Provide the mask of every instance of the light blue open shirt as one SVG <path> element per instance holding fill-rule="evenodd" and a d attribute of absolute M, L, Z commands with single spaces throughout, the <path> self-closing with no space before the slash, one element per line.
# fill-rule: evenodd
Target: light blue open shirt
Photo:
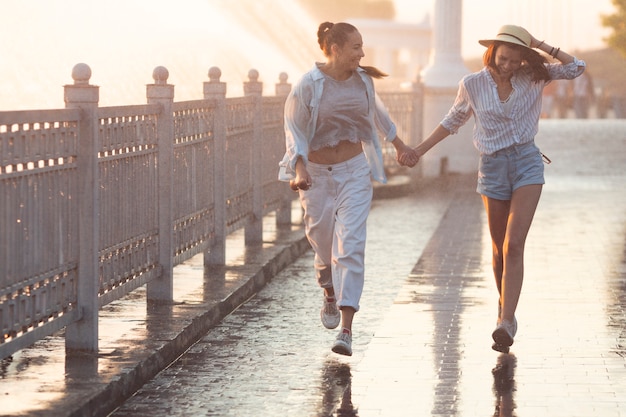
<path fill-rule="evenodd" d="M 304 75 L 291 91 L 285 103 L 284 122 L 286 138 L 286 152 L 282 160 L 279 164 L 279 172 L 278 179 L 282 181 L 288 181 L 295 178 L 295 165 L 298 157 L 302 157 L 304 164 L 308 161 L 309 146 L 316 130 L 320 101 L 324 85 L 325 77 L 319 68 L 321 64 L 317 63 L 313 69 Z M 374 85 L 372 79 L 360 66 L 357 71 L 365 85 L 368 102 L 370 124 L 371 128 L 369 137 L 361 138 L 364 152 L 371 170 L 371 177 L 382 184 L 387 182 L 383 162 L 382 149 L 377 130 L 384 134 L 384 139 L 391 142 L 396 138 L 397 130 L 381 100 L 375 92 Z"/>

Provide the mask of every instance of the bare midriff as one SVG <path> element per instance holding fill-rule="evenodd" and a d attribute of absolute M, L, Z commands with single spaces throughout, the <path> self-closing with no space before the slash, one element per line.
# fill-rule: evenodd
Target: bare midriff
<path fill-rule="evenodd" d="M 324 147 L 318 150 L 309 152 L 308 159 L 311 162 L 319 164 L 335 164 L 344 162 L 358 155 L 362 152 L 362 146 L 360 142 L 356 143 L 344 140 L 337 145 L 332 147 Z"/>

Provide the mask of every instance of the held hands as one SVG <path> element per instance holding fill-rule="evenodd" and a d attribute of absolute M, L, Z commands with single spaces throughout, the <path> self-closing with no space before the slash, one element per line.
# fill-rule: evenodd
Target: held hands
<path fill-rule="evenodd" d="M 397 155 L 397 159 L 400 164 L 400 165 L 407 166 L 411 168 L 415 166 L 419 161 L 419 157 L 415 150 L 409 148 L 409 150 L 400 154 Z"/>
<path fill-rule="evenodd" d="M 407 145 L 402 142 L 398 137 L 393 142 L 396 149 L 396 159 L 399 164 L 403 166 L 413 167 L 419 162 L 419 157 L 418 153 Z"/>
<path fill-rule="evenodd" d="M 396 150 L 396 159 L 399 164 L 403 166 L 414 167 L 418 162 L 420 156 L 418 152 L 402 142 L 397 136 L 396 138 L 392 143 Z M 290 188 L 296 192 L 300 190 L 308 190 L 312 184 L 312 178 L 308 172 L 304 163 L 300 157 L 296 163 L 295 168 L 296 174 L 295 178 L 289 181 Z"/>

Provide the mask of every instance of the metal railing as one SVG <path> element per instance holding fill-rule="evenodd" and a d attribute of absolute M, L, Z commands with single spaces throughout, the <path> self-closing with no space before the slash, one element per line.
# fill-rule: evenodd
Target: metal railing
<path fill-rule="evenodd" d="M 257 72 L 251 69 L 243 97 L 227 98 L 219 69 L 211 68 L 202 100 L 174 102 L 174 86 L 167 84 L 168 70 L 159 66 L 153 71 L 154 84 L 147 85 L 147 105 L 98 107 L 99 87 L 88 84 L 92 71 L 83 63 L 73 68 L 74 83 L 64 87 L 66 109 L 0 112 L 0 347 L 1 359 L 65 327 L 66 350 L 98 351 L 98 309 L 146 284 L 149 301 L 171 302 L 173 298 L 173 267 L 202 252 L 205 265 L 224 264 L 227 235 L 244 228 L 246 245 L 263 242 L 262 218 L 273 211 L 279 224 L 291 224 L 291 204 L 295 196 L 286 184 L 277 181 L 277 165 L 284 152 L 283 105 L 290 88 L 286 74 L 280 74 L 275 96 L 263 96 Z M 421 133 L 421 96 L 420 92 L 380 93 L 406 142 L 416 143 Z M 391 145 L 385 145 L 386 165 L 391 174 L 398 172 Z"/>

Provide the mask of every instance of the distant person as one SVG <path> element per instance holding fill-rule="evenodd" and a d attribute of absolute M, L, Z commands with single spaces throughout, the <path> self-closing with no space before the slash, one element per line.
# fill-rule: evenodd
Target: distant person
<path fill-rule="evenodd" d="M 573 106 L 576 119 L 577 118 L 581 118 L 585 119 L 589 117 L 589 113 L 592 102 L 593 103 L 595 96 L 593 81 L 590 75 L 586 72 L 581 75 L 582 76 L 576 78 L 573 82 L 572 88 Z"/>
<path fill-rule="evenodd" d="M 286 153 L 280 164 L 279 179 L 290 182 L 291 189 L 298 192 L 304 212 L 305 233 L 315 253 L 314 264 L 317 281 L 324 293 L 321 321 L 326 328 L 333 329 L 341 323 L 341 329 L 332 347 L 332 351 L 347 356 L 352 355 L 352 324 L 355 313 L 359 311 L 359 304 L 364 285 L 364 257 L 366 238 L 366 221 L 370 210 L 373 192 L 371 178 L 386 183 L 379 132 L 396 147 L 397 159 L 402 159 L 407 164 L 414 164 L 418 161 L 412 149 L 397 136 L 395 126 L 375 92 L 373 79 L 387 76 L 377 68 L 360 66 L 360 60 L 364 57 L 362 36 L 352 24 L 324 22 L 320 25 L 317 33 L 319 45 L 326 58 L 326 62 L 318 63 L 298 81 L 286 100 L 285 111 Z"/>
<path fill-rule="evenodd" d="M 608 116 L 609 109 L 611 105 L 611 99 L 608 93 L 606 88 L 600 87 L 596 99 L 597 117 L 601 119 L 607 118 Z"/>
<path fill-rule="evenodd" d="M 554 102 L 556 109 L 557 114 L 557 118 L 563 119 L 568 117 L 569 110 L 571 106 L 571 82 L 567 80 L 556 80 L 552 82 L 555 84 L 555 93 Z"/>
<path fill-rule="evenodd" d="M 541 111 L 543 89 L 549 81 L 560 79 L 573 79 L 581 75 L 585 69 L 585 63 L 557 48 L 538 40 L 522 27 L 505 24 L 495 38 L 478 41 L 487 48 L 483 58 L 484 68 L 480 71 L 466 76 L 461 80 L 455 102 L 440 124 L 415 150 L 419 157 L 451 134 L 456 133 L 473 115 L 475 122 L 473 141 L 480 154 L 477 191 L 482 195 L 492 241 L 492 262 L 496 285 L 499 295 L 499 306 L 492 348 L 501 352 L 508 352 L 517 331 L 515 313 L 522 288 L 524 245 L 541 193 L 544 177 L 542 154 L 534 142 Z M 531 48 L 546 52 L 561 63 L 548 64 L 546 58 Z"/>
<path fill-rule="evenodd" d="M 542 103 L 542 109 L 541 118 L 551 118 L 552 116 L 555 101 L 555 97 L 557 85 L 555 82 L 550 82 L 545 85 L 543 92 Z"/>
<path fill-rule="evenodd" d="M 610 97 L 615 118 L 626 118 L 626 96 L 622 93 L 623 94 L 618 93 L 614 93 L 610 94 Z"/>

